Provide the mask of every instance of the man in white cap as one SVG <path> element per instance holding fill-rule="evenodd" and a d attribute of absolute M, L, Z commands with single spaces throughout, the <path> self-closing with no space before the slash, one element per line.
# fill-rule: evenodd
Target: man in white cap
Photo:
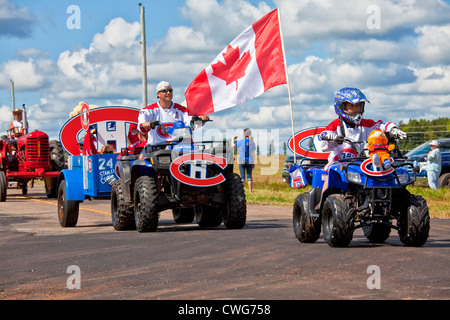
<path fill-rule="evenodd" d="M 429 143 L 431 149 L 427 155 L 426 169 L 427 173 L 427 177 L 429 186 L 433 189 L 439 189 L 438 180 L 441 170 L 441 153 L 439 149 L 439 145 L 437 140 L 434 140 Z"/>
<path fill-rule="evenodd" d="M 173 96 L 173 89 L 170 83 L 166 81 L 161 81 L 156 88 L 156 94 L 159 101 L 141 109 L 138 119 L 138 130 L 144 134 L 148 133 L 148 137 L 147 144 L 153 145 L 166 143 L 168 139 L 168 135 L 162 132 L 159 125 L 155 125 L 155 121 L 158 121 L 166 126 L 170 126 L 177 121 L 183 121 L 186 125 L 190 125 L 192 117 L 188 115 L 187 108 L 177 103 L 172 102 Z M 203 116 L 199 118 L 204 121 L 210 120 L 208 116 Z"/>

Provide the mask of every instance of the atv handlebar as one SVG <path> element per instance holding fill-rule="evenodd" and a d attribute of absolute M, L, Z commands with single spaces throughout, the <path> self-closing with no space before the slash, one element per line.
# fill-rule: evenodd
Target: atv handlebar
<path fill-rule="evenodd" d="M 364 149 L 360 150 L 359 145 L 366 143 L 364 142 L 365 141 L 361 142 L 354 141 L 354 140 L 347 137 L 342 136 L 338 136 L 335 138 L 333 138 L 331 139 L 326 136 L 322 137 L 322 140 L 329 141 L 333 141 L 339 144 L 348 143 L 351 147 L 358 155 L 358 157 L 359 157 L 364 154 Z"/>

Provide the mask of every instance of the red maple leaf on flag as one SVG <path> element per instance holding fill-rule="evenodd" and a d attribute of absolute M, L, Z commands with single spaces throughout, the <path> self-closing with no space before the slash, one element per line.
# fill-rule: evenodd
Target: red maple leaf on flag
<path fill-rule="evenodd" d="M 225 60 L 226 64 L 225 64 L 220 61 L 216 63 L 211 65 L 213 70 L 213 75 L 225 81 L 227 86 L 236 80 L 236 92 L 238 88 L 238 80 L 245 76 L 245 71 L 248 65 L 252 59 L 250 54 L 250 50 L 246 51 L 240 58 L 239 47 L 234 48 L 228 44 L 226 52 L 222 54 Z"/>

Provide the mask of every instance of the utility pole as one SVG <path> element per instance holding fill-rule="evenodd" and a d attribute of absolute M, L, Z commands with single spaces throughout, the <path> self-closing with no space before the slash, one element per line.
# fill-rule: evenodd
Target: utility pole
<path fill-rule="evenodd" d="M 141 28 L 141 34 L 142 56 L 142 93 L 143 107 L 147 107 L 147 70 L 146 53 L 145 20 L 145 16 L 144 5 L 143 7 L 141 3 L 139 3 L 140 10 Z"/>
<path fill-rule="evenodd" d="M 10 80 L 11 84 L 11 91 L 12 107 L 12 111 L 16 110 L 15 109 L 15 102 L 14 87 L 14 82 L 11 78 Z"/>

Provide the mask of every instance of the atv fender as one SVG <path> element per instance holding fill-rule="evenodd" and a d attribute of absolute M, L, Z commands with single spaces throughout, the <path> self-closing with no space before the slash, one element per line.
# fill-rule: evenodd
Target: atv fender
<path fill-rule="evenodd" d="M 312 188 L 308 193 L 307 197 L 308 199 L 308 215 L 311 217 L 317 217 L 317 218 L 321 215 L 318 213 L 316 213 L 315 208 L 319 203 L 320 202 L 322 190 L 318 188 Z"/>
<path fill-rule="evenodd" d="M 126 201 L 131 201 L 131 181 L 132 173 L 131 175 L 132 170 L 132 166 L 130 161 L 122 161 L 118 160 L 116 164 L 116 170 L 118 173 L 120 177 L 120 181 L 122 189 L 122 193 L 125 200 Z"/>

